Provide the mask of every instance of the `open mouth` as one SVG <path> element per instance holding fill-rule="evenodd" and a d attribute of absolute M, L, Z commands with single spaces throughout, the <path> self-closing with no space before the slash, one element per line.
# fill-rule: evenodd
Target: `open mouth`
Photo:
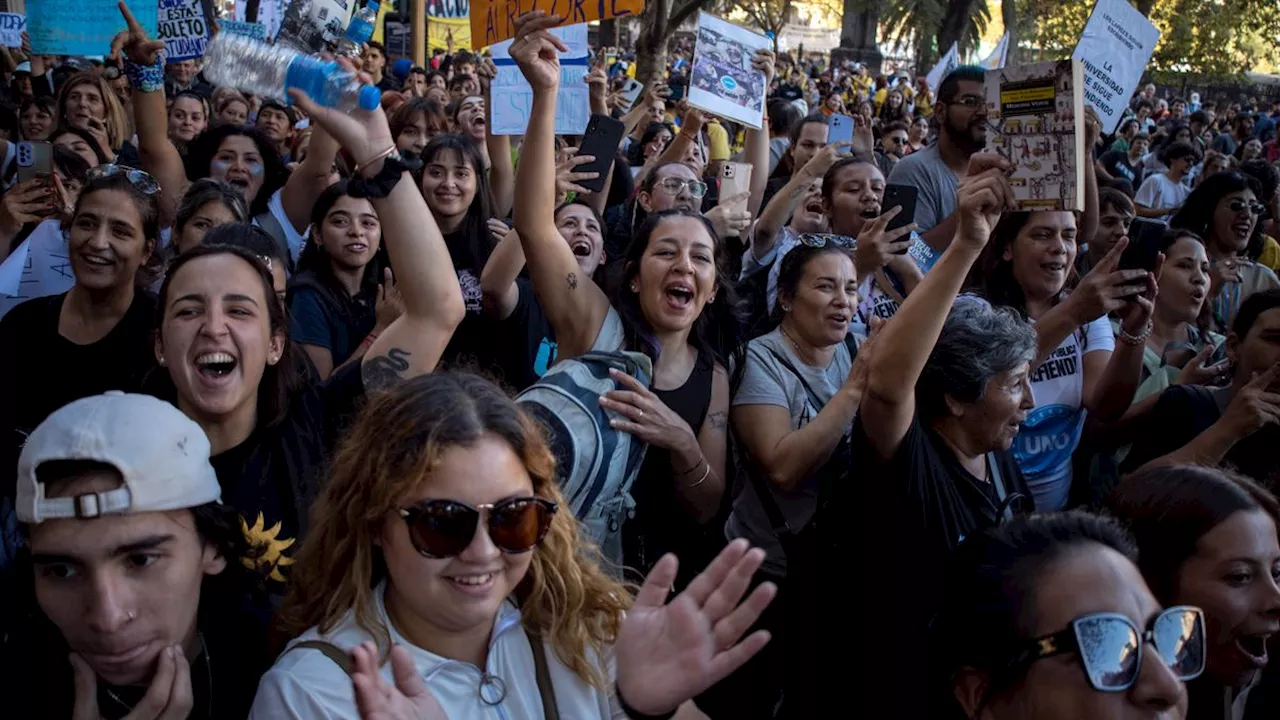
<path fill-rule="evenodd" d="M 359 254 L 366 252 L 368 249 L 368 244 L 358 242 L 345 245 L 343 249 L 348 253 Z"/>
<path fill-rule="evenodd" d="M 247 178 L 240 176 L 227 176 L 225 179 L 226 182 L 239 189 L 243 190 L 248 188 L 250 184 Z"/>
<path fill-rule="evenodd" d="M 816 199 L 805 204 L 804 209 L 807 212 L 821 215 L 824 212 L 822 203 L 820 199 Z"/>
<path fill-rule="evenodd" d="M 1267 645 L 1270 634 L 1259 634 L 1257 635 L 1251 635 L 1241 636 L 1236 639 L 1236 645 L 1253 663 L 1259 667 L 1265 666 L 1268 660 Z"/>
<path fill-rule="evenodd" d="M 497 573 L 486 573 L 484 574 L 445 577 L 445 579 L 458 590 L 465 593 L 478 594 L 484 594 L 493 586 Z"/>
<path fill-rule="evenodd" d="M 1042 263 L 1041 267 L 1045 272 L 1058 273 L 1066 272 L 1066 263 L 1054 262 L 1052 263 Z"/>
<path fill-rule="evenodd" d="M 574 255 L 578 257 L 588 257 L 592 255 L 593 248 L 590 242 L 586 240 L 576 240 L 571 245 L 571 249 Z"/>
<path fill-rule="evenodd" d="M 693 289 L 685 285 L 676 284 L 666 288 L 665 293 L 669 303 L 678 308 L 683 309 L 689 307 L 692 303 L 695 295 Z"/>
<path fill-rule="evenodd" d="M 195 358 L 195 364 L 199 373 L 203 376 L 211 378 L 221 378 L 234 371 L 238 364 L 237 360 L 229 353 L 221 352 L 203 353 Z"/>
<path fill-rule="evenodd" d="M 82 259 L 88 266 L 107 268 L 114 266 L 114 261 L 109 258 L 97 255 L 89 254 L 80 254 Z"/>
<path fill-rule="evenodd" d="M 1246 237 L 1250 235 L 1252 231 L 1252 223 L 1246 222 L 1232 224 L 1233 231 L 1239 236 Z"/>

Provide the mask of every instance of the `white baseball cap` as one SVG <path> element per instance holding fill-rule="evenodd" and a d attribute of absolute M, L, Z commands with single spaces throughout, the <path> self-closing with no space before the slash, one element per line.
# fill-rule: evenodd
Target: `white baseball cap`
<path fill-rule="evenodd" d="M 151 396 L 113 391 L 75 401 L 50 414 L 30 435 L 19 457 L 15 512 L 22 523 L 36 524 L 53 519 L 98 517 L 102 515 L 168 511 L 195 507 L 220 500 L 220 485 L 210 461 L 210 444 L 203 430 L 174 406 Z M 125 486 L 107 491 L 62 498 L 47 498 L 44 484 L 37 479 L 37 469 L 47 461 L 80 460 L 101 462 L 119 470 Z"/>

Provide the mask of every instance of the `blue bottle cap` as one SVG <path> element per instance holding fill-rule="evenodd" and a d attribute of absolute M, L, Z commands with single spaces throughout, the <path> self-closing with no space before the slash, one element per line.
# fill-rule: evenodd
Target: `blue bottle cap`
<path fill-rule="evenodd" d="M 382 94 L 381 90 L 375 86 L 369 85 L 363 85 L 359 91 L 358 102 L 360 109 L 371 111 L 379 107 Z"/>

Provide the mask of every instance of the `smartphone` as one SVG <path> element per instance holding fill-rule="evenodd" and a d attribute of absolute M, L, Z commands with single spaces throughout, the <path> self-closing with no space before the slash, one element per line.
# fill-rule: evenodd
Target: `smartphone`
<path fill-rule="evenodd" d="M 891 230 L 899 229 L 913 222 L 918 198 L 918 187 L 894 184 L 887 184 L 880 210 L 884 213 L 895 207 L 900 207 L 901 211 L 890 221 L 886 229 Z M 907 251 L 903 250 L 898 254 L 902 254 Z"/>
<path fill-rule="evenodd" d="M 1168 226 L 1162 221 L 1146 218 L 1135 218 L 1131 222 L 1128 234 L 1129 242 L 1123 251 L 1119 263 L 1119 269 L 1138 269 L 1150 272 L 1155 270 L 1163 242 L 1163 238 Z"/>
<path fill-rule="evenodd" d="M 596 172 L 600 174 L 596 179 L 579 181 L 579 185 L 593 192 L 600 192 L 603 188 L 606 177 L 617 153 L 625 128 L 623 122 L 604 115 L 593 114 L 584 133 L 578 154 L 594 156 L 595 161 L 576 167 L 575 172 Z"/>
<path fill-rule="evenodd" d="M 631 110 L 638 99 L 644 87 L 643 83 L 633 78 L 628 78 L 621 90 L 621 94 L 627 103 L 622 111 L 627 112 Z"/>
<path fill-rule="evenodd" d="M 834 145 L 851 143 L 853 138 L 855 127 L 855 122 L 853 118 L 845 115 L 831 115 L 828 121 L 829 130 L 827 143 Z"/>
<path fill-rule="evenodd" d="M 722 165 L 719 192 L 720 206 L 726 206 L 729 198 L 749 192 L 753 166 L 747 163 L 727 162 Z M 734 212 L 746 212 L 749 196 L 734 203 L 728 209 Z"/>
<path fill-rule="evenodd" d="M 52 144 L 46 141 L 19 141 L 16 145 L 16 157 L 18 169 L 18 178 L 21 183 L 35 178 L 48 176 L 53 174 L 54 170 Z"/>

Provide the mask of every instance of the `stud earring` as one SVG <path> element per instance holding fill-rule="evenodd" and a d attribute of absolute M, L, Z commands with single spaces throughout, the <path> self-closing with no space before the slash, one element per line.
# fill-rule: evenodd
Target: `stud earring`
<path fill-rule="evenodd" d="M 783 306 L 782 304 L 782 309 L 784 313 L 788 313 L 792 311 L 791 310 L 790 306 L 784 304 Z"/>
<path fill-rule="evenodd" d="M 164 357 L 165 356 L 162 355 L 158 356 L 158 362 L 159 366 L 164 367 L 166 366 L 166 362 Z"/>

